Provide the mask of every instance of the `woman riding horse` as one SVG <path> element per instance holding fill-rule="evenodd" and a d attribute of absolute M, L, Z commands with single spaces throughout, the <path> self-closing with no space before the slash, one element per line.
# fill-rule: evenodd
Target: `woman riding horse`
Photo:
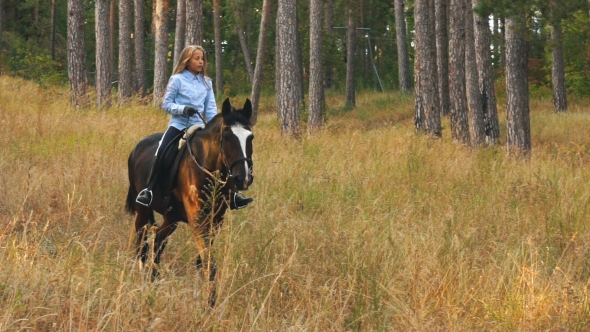
<path fill-rule="evenodd" d="M 160 156 L 167 146 L 186 129 L 194 125 L 204 125 L 217 114 L 217 108 L 210 78 L 206 76 L 206 69 L 207 61 L 204 49 L 200 46 L 187 46 L 182 52 L 167 86 L 162 106 L 166 112 L 172 115 L 168 127 L 161 140 L 153 158 L 146 188 L 141 191 L 136 198 L 136 202 L 147 207 L 151 205 L 153 197 L 153 190 L 158 182 Z M 237 209 L 245 208 L 254 198 L 245 198 L 238 191 L 232 190 L 229 195 L 230 209 Z"/>

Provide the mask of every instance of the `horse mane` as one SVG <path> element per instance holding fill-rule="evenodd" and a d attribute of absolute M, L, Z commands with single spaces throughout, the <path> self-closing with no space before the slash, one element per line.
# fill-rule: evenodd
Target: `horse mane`
<path fill-rule="evenodd" d="M 221 113 L 216 114 L 206 125 L 202 130 L 196 131 L 202 135 L 206 135 L 219 129 L 219 127 L 223 124 L 230 126 L 237 124 L 241 125 L 245 127 L 251 127 L 251 123 L 250 119 L 246 118 L 240 110 L 237 111 L 233 108 L 232 111 L 224 117 Z"/>

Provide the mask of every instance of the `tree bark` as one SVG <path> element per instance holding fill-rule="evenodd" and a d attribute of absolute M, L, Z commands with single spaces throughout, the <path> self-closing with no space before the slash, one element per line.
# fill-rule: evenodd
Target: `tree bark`
<path fill-rule="evenodd" d="M 333 32 L 334 20 L 334 0 L 325 0 L 325 31 L 328 41 L 330 44 L 328 51 L 331 49 Z M 331 54 L 329 56 L 325 56 L 324 59 L 325 63 L 324 68 L 324 88 L 330 88 L 334 87 L 334 63 Z M 324 45 L 325 47 L 329 45 Z"/>
<path fill-rule="evenodd" d="M 529 156 L 531 149 L 530 123 L 529 92 L 527 78 L 527 47 L 524 35 L 526 25 L 522 17 L 510 17 L 506 19 L 506 79 L 507 101 L 507 145 L 508 153 L 512 155 L 523 156 Z"/>
<path fill-rule="evenodd" d="M 323 62 L 322 49 L 323 40 L 322 7 L 323 7 L 322 0 L 310 0 L 310 51 L 309 84 L 309 109 L 308 132 L 312 134 L 319 131 L 321 128 L 324 116 L 325 102 L 323 76 L 324 72 L 322 66 Z"/>
<path fill-rule="evenodd" d="M 132 51 L 131 38 L 133 19 L 133 15 L 132 0 L 119 0 L 119 41 L 118 74 L 119 105 L 126 104 L 133 93 L 133 83 L 132 74 L 133 70 L 132 59 Z"/>
<path fill-rule="evenodd" d="M 164 96 L 168 79 L 167 74 L 167 64 L 168 40 L 168 23 L 167 14 L 169 11 L 169 4 L 168 0 L 156 0 L 156 16 L 154 21 L 156 22 L 155 51 L 154 76 L 154 97 L 153 101 L 154 105 L 160 105 Z"/>
<path fill-rule="evenodd" d="M 110 35 L 110 52 L 109 57 L 110 57 L 109 61 L 113 67 L 111 72 L 113 73 L 117 73 L 118 76 L 117 68 L 115 68 L 115 59 L 114 55 L 116 50 L 115 47 L 115 34 L 116 28 L 115 30 L 116 12 L 116 1 L 118 0 L 110 0 L 110 7 L 109 5 L 110 11 L 109 15 Z"/>
<path fill-rule="evenodd" d="M 239 41 L 243 56 L 244 60 L 245 68 L 248 74 L 249 83 L 253 83 L 253 67 L 251 58 L 250 53 L 249 44 L 244 31 L 244 21 L 241 12 L 244 11 L 244 6 L 241 0 L 233 0 L 232 6 L 233 14 L 235 22 L 235 31 Z"/>
<path fill-rule="evenodd" d="M 474 28 L 476 53 L 476 57 L 479 79 L 479 88 L 481 96 L 484 119 L 485 140 L 487 145 L 492 145 L 496 143 L 500 135 L 498 114 L 495 94 L 493 66 L 491 52 L 491 40 L 488 17 L 481 17 L 474 12 Z M 471 4 L 472 8 L 476 8 L 482 0 L 472 0 Z"/>
<path fill-rule="evenodd" d="M 50 51 L 52 59 L 55 60 L 55 44 L 56 30 L 57 4 L 57 0 L 52 0 L 51 11 L 51 18 L 50 47 Z M 1 40 L 2 31 L 1 24 L 2 26 L 1 20 L 2 22 L 1 15 L 2 17 L 1 9 L 0 10 L 0 38 Z M 0 0 L 0 8 L 3 8 L 1 4 L 2 0 Z M 107 2 L 107 11 L 108 9 L 108 0 Z M 0 54 L 1 52 L 1 46 L 0 48 Z M 108 16 L 107 18 L 107 23 L 108 21 Z"/>
<path fill-rule="evenodd" d="M 109 9 L 109 0 L 95 0 L 95 24 L 96 46 L 96 104 L 98 108 L 102 107 L 107 108 L 111 106 L 112 99 L 111 92 L 111 76 L 112 64 L 108 62 L 110 58 L 109 56 L 110 52 Z"/>
<path fill-rule="evenodd" d="M 554 110 L 556 112 L 563 112 L 567 111 L 567 96 L 565 80 L 565 75 L 563 49 L 562 27 L 560 22 L 554 22 L 551 27 L 552 55 L 552 86 Z"/>
<path fill-rule="evenodd" d="M 280 65 L 277 69 L 279 72 L 279 76 L 277 100 L 277 106 L 278 110 L 281 114 L 281 131 L 282 135 L 295 138 L 300 137 L 299 119 L 300 115 L 300 103 L 299 96 L 300 82 L 301 78 L 298 74 L 297 70 L 296 47 L 298 47 L 296 33 L 297 28 L 295 15 L 297 11 L 296 0 L 279 0 L 277 18 L 277 35 L 278 43 L 277 45 Z"/>
<path fill-rule="evenodd" d="M 84 107 L 88 106 L 87 86 L 88 84 L 87 76 L 84 30 L 84 13 L 83 0 L 68 0 L 67 5 L 68 16 L 67 25 L 67 41 L 68 75 L 70 87 L 70 99 L 72 107 Z"/>
<path fill-rule="evenodd" d="M 175 32 L 174 55 L 173 66 L 177 65 L 181 53 L 185 46 L 185 41 L 186 19 L 186 0 L 177 0 L 176 23 Z"/>
<path fill-rule="evenodd" d="M 270 2 L 272 0 L 263 0 L 262 9 L 262 14 L 260 26 L 259 38 L 257 51 L 255 68 L 253 78 L 253 83 L 251 99 L 252 99 L 253 110 L 251 120 L 252 124 L 256 124 L 258 115 L 260 96 L 262 86 L 264 62 L 264 57 L 266 50 L 267 31 L 271 15 L 270 10 L 271 7 Z"/>
<path fill-rule="evenodd" d="M 246 69 L 248 74 L 249 82 L 252 83 L 253 81 L 253 74 L 254 76 L 250 54 L 249 49 L 246 40 L 243 28 L 239 27 L 236 30 L 241 47 L 244 59 Z"/>
<path fill-rule="evenodd" d="M 416 55 L 415 66 L 415 124 L 416 130 L 439 137 L 441 136 L 440 104 L 438 94 L 438 80 L 432 75 L 437 75 L 436 58 L 436 47 L 434 13 L 431 9 L 434 5 L 434 0 L 416 0 L 414 9 L 416 38 L 415 36 L 415 51 Z"/>
<path fill-rule="evenodd" d="M 440 110 L 442 115 L 449 115 L 450 111 L 449 79 L 449 63 L 448 48 L 447 19 L 447 0 L 435 0 L 435 8 L 436 12 L 435 16 L 436 26 L 436 36 L 437 58 L 438 78 L 440 103 Z"/>
<path fill-rule="evenodd" d="M 220 0 L 213 0 L 214 29 L 215 49 L 216 80 L 216 95 L 219 99 L 224 96 L 223 68 L 222 61 L 222 46 L 221 23 Z"/>
<path fill-rule="evenodd" d="M 202 45 L 203 41 L 203 0 L 186 0 L 186 8 L 187 12 L 186 17 L 186 42 L 185 46 L 192 45 Z"/>
<path fill-rule="evenodd" d="M 145 0 L 135 0 L 134 7 L 134 21 L 135 31 L 134 36 L 135 58 L 135 90 L 139 97 L 145 97 L 147 90 L 147 76 L 146 51 L 145 36 L 146 38 L 145 23 L 145 13 L 144 15 Z"/>
<path fill-rule="evenodd" d="M 347 39 L 346 64 L 346 105 L 349 107 L 355 107 L 355 52 L 356 30 L 352 13 L 352 10 L 349 10 L 348 18 Z"/>
<path fill-rule="evenodd" d="M 277 17 L 275 23 L 275 30 L 276 28 L 275 37 L 275 88 L 277 107 L 278 105 L 278 101 L 282 98 L 281 96 L 281 67 L 282 69 L 281 60 L 281 51 L 279 35 L 278 30 L 279 32 L 279 27 L 280 23 L 278 15 L 278 5 L 277 8 Z M 277 117 L 282 124 L 282 114 L 281 109 L 278 107 L 276 109 Z"/>
<path fill-rule="evenodd" d="M 2 31 L 3 15 L 2 4 L 2 0 L 0 0 L 0 61 L 2 57 Z M 0 64 L 0 77 L 2 74 L 2 67 Z M 53 48 L 52 50 L 52 59 L 53 57 Z M 52 0 L 54 1 L 56 0 Z"/>
<path fill-rule="evenodd" d="M 450 5 L 450 42 L 449 46 L 450 56 L 450 120 L 452 136 L 453 140 L 465 145 L 469 145 L 470 139 L 468 120 L 468 113 L 466 100 L 465 71 L 464 61 L 465 57 L 465 18 L 463 14 L 465 10 L 465 0 L 451 0 Z"/>
<path fill-rule="evenodd" d="M 298 77 L 297 81 L 300 85 L 298 89 L 296 90 L 298 94 L 297 96 L 300 104 L 300 110 L 305 110 L 305 100 L 304 91 L 305 93 L 304 84 L 304 69 L 303 65 L 302 42 L 301 35 L 299 31 L 299 22 L 298 13 L 296 12 L 294 13 L 295 21 L 295 37 L 296 37 L 295 41 L 296 45 L 295 50 L 296 68 Z"/>
<path fill-rule="evenodd" d="M 466 0 L 466 4 L 464 13 L 465 17 L 465 61 L 466 91 L 468 110 L 470 141 L 472 147 L 479 147 L 485 143 L 485 138 L 484 117 L 481 96 L 479 88 L 479 78 L 477 68 L 474 29 L 474 14 L 471 7 L 471 0 Z"/>
<path fill-rule="evenodd" d="M 411 92 L 411 77 L 409 55 L 407 41 L 406 23 L 405 19 L 404 4 L 404 0 L 394 0 L 395 10 L 396 32 L 399 79 L 399 87 L 401 92 Z"/>

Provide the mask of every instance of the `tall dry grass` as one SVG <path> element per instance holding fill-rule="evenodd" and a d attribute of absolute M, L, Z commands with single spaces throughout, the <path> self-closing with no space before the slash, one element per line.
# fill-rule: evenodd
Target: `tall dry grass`
<path fill-rule="evenodd" d="M 162 277 L 154 283 L 138 268 L 131 245 L 132 217 L 122 212 L 127 188 L 126 162 L 129 151 L 142 136 L 165 129 L 167 118 L 163 111 L 140 105 L 105 110 L 68 110 L 68 94 L 62 89 L 44 89 L 32 83 L 2 75 L 0 82 L 0 331 L 32 330 L 43 331 L 200 331 L 337 331 L 590 330 L 588 285 L 590 278 L 590 237 L 587 226 L 590 215 L 590 151 L 590 107 L 583 101 L 573 101 L 569 114 L 552 114 L 550 101 L 532 101 L 533 152 L 530 161 L 507 158 L 503 145 L 474 151 L 451 141 L 448 122 L 444 122 L 444 139 L 434 140 L 414 134 L 411 97 L 395 94 L 360 94 L 357 109 L 347 112 L 339 95 L 328 95 L 329 120 L 320 134 L 294 141 L 281 138 L 271 98 L 264 100 L 259 124 L 255 128 L 255 183 L 248 193 L 257 199 L 251 208 L 229 213 L 212 250 L 218 262 L 218 306 L 208 309 L 206 288 L 195 268 L 196 250 L 188 227 L 183 226 L 173 235 L 163 256 Z"/>

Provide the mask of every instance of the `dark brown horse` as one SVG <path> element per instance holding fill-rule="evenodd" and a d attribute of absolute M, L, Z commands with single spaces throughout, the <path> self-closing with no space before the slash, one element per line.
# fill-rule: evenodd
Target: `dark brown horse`
<path fill-rule="evenodd" d="M 148 245 L 145 241 L 148 229 L 155 225 L 154 210 L 163 216 L 163 223 L 157 227 L 154 242 L 154 262 L 157 266 L 153 271 L 153 277 L 158 275 L 157 268 L 168 237 L 174 232 L 179 221 L 188 223 L 193 230 L 198 252 L 197 265 L 210 280 L 210 303 L 214 306 L 215 296 L 214 282 L 215 276 L 215 265 L 209 252 L 213 237 L 221 225 L 228 206 L 228 196 L 232 190 L 246 190 L 252 184 L 252 142 L 253 136 L 250 122 L 252 107 L 248 99 L 242 110 L 235 110 L 227 98 L 222 105 L 222 112 L 209 121 L 204 129 L 198 130 L 188 136 L 186 147 L 179 150 L 176 158 L 177 172 L 166 181 L 166 185 L 158 185 L 153 191 L 153 200 L 149 208 L 135 202 L 138 192 L 146 186 L 151 162 L 163 134 L 155 134 L 142 139 L 132 151 L 128 160 L 128 170 L 130 183 L 125 210 L 135 215 L 135 229 L 137 233 L 137 255 L 144 265 L 148 255 Z"/>

